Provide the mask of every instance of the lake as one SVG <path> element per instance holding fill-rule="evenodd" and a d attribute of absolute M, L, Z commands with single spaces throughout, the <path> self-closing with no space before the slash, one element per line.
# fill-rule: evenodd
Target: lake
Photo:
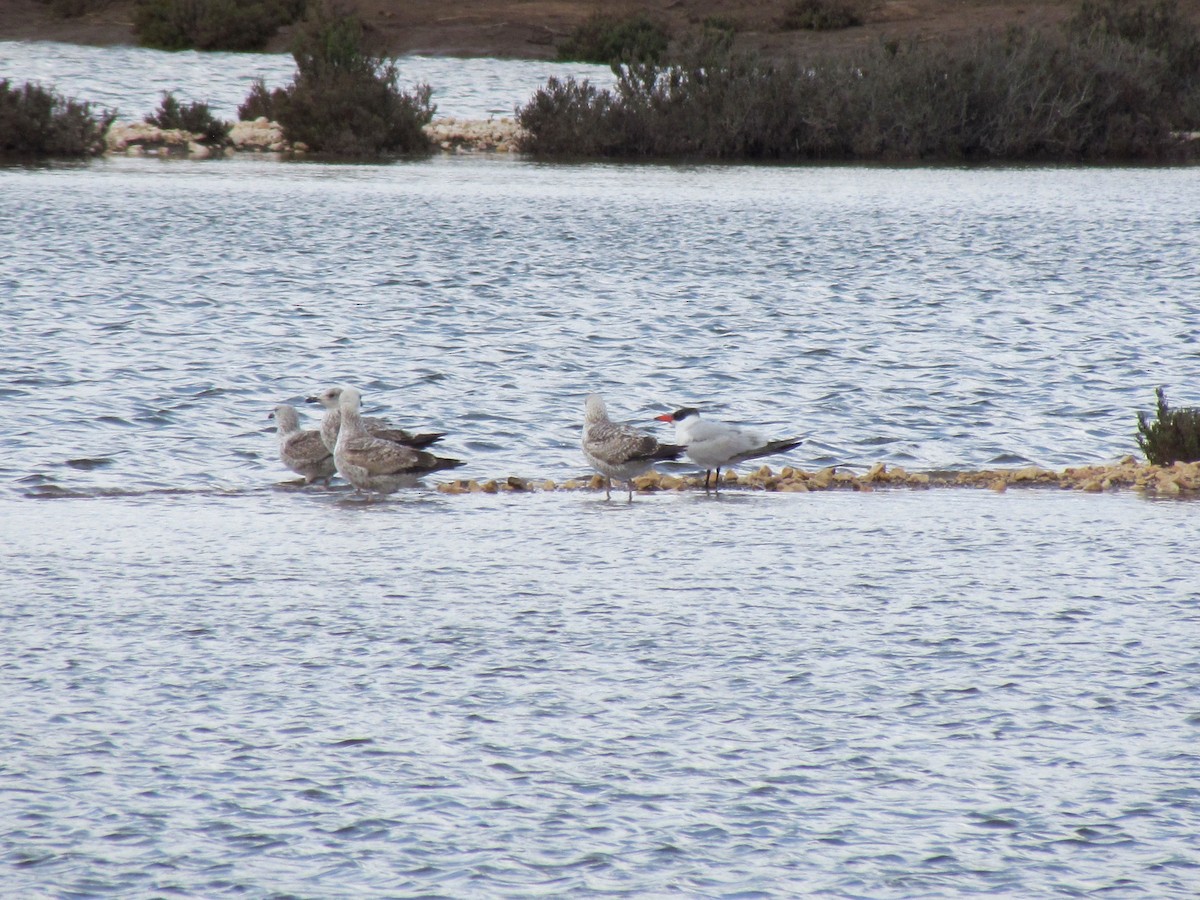
<path fill-rule="evenodd" d="M 0 576 L 0 882 L 12 896 L 530 897 L 1194 897 L 1200 890 L 1200 593 L 1197 504 L 1116 492 L 925 490 L 772 494 L 742 490 L 620 495 L 592 491 L 449 496 L 428 485 L 368 503 L 341 487 L 296 489 L 278 458 L 268 412 L 283 401 L 317 422 L 303 398 L 329 383 L 360 386 L 369 410 L 407 427 L 448 432 L 440 448 L 467 461 L 456 477 L 566 479 L 587 474 L 578 446 L 584 395 L 600 391 L 616 417 L 670 437 L 655 415 L 685 405 L 806 443 L 770 464 L 864 470 L 876 461 L 918 470 L 1096 464 L 1136 453 L 1136 411 L 1151 409 L 1160 384 L 1175 405 L 1200 405 L 1199 168 L 955 168 L 553 165 L 506 157 L 442 157 L 390 165 L 130 158 L 0 169 L 0 537 L 6 549 Z M 106 83 L 139 82 L 115 61 L 150 53 L 0 43 L 0 60 L 35 58 L 38 74 L 108 66 Z M 512 106 L 528 76 L 489 60 L 508 86 L 463 103 L 463 116 Z M 163 78 L 193 100 L 192 56 L 152 55 Z M 447 97 L 479 91 L 476 65 L 439 60 Z M 149 112 L 155 90 L 104 101 Z"/>

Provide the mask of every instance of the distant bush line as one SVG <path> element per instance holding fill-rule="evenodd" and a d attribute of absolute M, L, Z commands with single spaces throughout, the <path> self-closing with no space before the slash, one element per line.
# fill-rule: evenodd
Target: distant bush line
<path fill-rule="evenodd" d="M 1147 5 L 1087 0 L 1064 30 L 1042 31 L 1016 28 L 955 43 L 885 43 L 848 59 L 774 62 L 731 49 L 731 41 L 710 35 L 681 49 L 670 64 L 627 63 L 613 66 L 619 80 L 612 90 L 600 90 L 587 82 L 551 80 L 517 114 L 526 135 L 521 149 L 538 156 L 779 160 L 1080 161 L 1172 160 L 1200 155 L 1200 142 L 1179 140 L 1175 132 L 1200 127 L 1200 36 L 1169 0 Z"/>
<path fill-rule="evenodd" d="M 48 7 L 54 16 L 63 19 L 78 18 L 88 13 L 100 10 L 109 5 L 110 0 L 38 0 L 44 5 Z"/>
<path fill-rule="evenodd" d="M 106 110 L 95 115 L 90 104 L 65 98 L 49 89 L 30 83 L 17 86 L 5 79 L 0 81 L 0 157 L 33 159 L 48 157 L 74 158 L 98 155 L 104 151 L 104 134 L 115 118 L 115 113 Z"/>
<path fill-rule="evenodd" d="M 863 24 L 856 5 L 839 0 L 791 0 L 785 8 L 781 24 L 783 30 L 796 30 L 807 29 L 820 31 L 842 29 Z"/>
<path fill-rule="evenodd" d="M 567 38 L 557 46 L 558 61 L 574 61 L 604 64 L 623 63 L 658 63 L 667 50 L 669 39 L 666 29 L 643 14 L 621 17 L 599 13 L 592 16 L 575 28 Z"/>
<path fill-rule="evenodd" d="M 281 27 L 296 22 L 305 11 L 305 0 L 138 0 L 134 14 L 134 32 L 141 46 L 172 51 L 191 49 L 214 51 L 250 51 L 262 49 Z M 86 0 L 56 0 L 56 2 L 86 2 Z"/>

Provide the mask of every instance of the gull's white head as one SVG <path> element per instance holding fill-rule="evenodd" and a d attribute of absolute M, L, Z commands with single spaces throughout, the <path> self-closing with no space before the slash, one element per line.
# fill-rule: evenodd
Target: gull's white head
<path fill-rule="evenodd" d="M 359 410 L 361 401 L 361 394 L 357 389 L 350 387 L 342 388 L 339 399 L 339 408 L 344 414 L 348 412 L 356 414 Z"/>
<path fill-rule="evenodd" d="M 291 406 L 286 404 L 280 404 L 275 406 L 268 418 L 273 418 L 276 422 L 277 428 L 280 434 L 293 432 L 299 429 L 299 419 L 297 411 Z"/>
<path fill-rule="evenodd" d="M 328 387 L 317 394 L 306 398 L 306 402 L 311 403 L 318 403 L 327 409 L 337 409 L 339 406 L 339 401 L 344 389 L 340 387 Z"/>
<path fill-rule="evenodd" d="M 608 415 L 606 405 L 601 396 L 593 393 L 588 395 L 585 401 L 585 420 L 588 422 L 601 422 L 608 420 Z"/>

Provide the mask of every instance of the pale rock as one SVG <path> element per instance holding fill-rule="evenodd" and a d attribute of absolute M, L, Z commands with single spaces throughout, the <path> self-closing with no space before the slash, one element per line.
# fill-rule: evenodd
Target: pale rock
<path fill-rule="evenodd" d="M 810 480 L 811 485 L 819 489 L 827 489 L 832 483 L 835 473 L 834 467 L 826 467 L 814 474 Z"/>
<path fill-rule="evenodd" d="M 1038 480 L 1040 476 L 1053 475 L 1051 472 L 1036 466 L 1027 466 L 1012 473 L 1011 478 L 1012 482 L 1033 481 Z"/>
<path fill-rule="evenodd" d="M 656 472 L 651 472 L 634 478 L 632 483 L 635 489 L 639 491 L 654 490 L 659 487 L 659 478 Z"/>
<path fill-rule="evenodd" d="M 288 149 L 282 128 L 278 123 L 272 122 L 263 116 L 251 121 L 241 121 L 233 124 L 228 138 L 235 149 L 243 150 L 279 152 Z"/>
<path fill-rule="evenodd" d="M 514 120 L 509 118 L 478 120 L 461 119 L 453 117 L 447 117 L 430 122 L 423 129 L 429 140 L 445 151 L 461 153 L 479 152 L 514 152 L 522 131 Z"/>
<path fill-rule="evenodd" d="M 195 136 L 186 131 L 171 129 L 163 129 L 150 123 L 144 122 L 114 122 L 105 134 L 105 143 L 109 152 L 127 152 L 130 147 L 137 146 L 144 149 L 155 148 L 173 148 L 184 151 Z"/>

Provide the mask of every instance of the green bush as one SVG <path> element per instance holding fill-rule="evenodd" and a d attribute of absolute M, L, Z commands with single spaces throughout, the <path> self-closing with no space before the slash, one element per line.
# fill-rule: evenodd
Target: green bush
<path fill-rule="evenodd" d="M 305 0 L 137 0 L 134 15 L 134 30 L 140 45 L 165 50 L 199 49 L 204 50 L 249 51 L 262 49 L 281 27 L 295 22 L 304 11 Z"/>
<path fill-rule="evenodd" d="M 232 124 L 214 118 L 206 103 L 196 102 L 181 106 L 171 92 L 163 92 L 162 98 L 158 111 L 146 120 L 152 124 L 164 129 L 176 129 L 200 135 L 203 143 L 214 144 L 222 144 L 227 140 Z"/>
<path fill-rule="evenodd" d="M 571 34 L 556 50 L 559 61 L 594 62 L 600 64 L 658 62 L 666 52 L 669 40 L 667 32 L 644 15 L 621 18 L 597 13 L 575 28 Z"/>
<path fill-rule="evenodd" d="M 432 147 L 422 128 L 431 121 L 436 108 L 431 102 L 431 87 L 417 84 L 410 93 L 397 88 L 398 70 L 394 61 L 370 55 L 363 48 L 362 26 L 355 18 L 318 10 L 299 30 L 291 52 L 299 70 L 291 85 L 270 91 L 259 80 L 238 110 L 241 119 L 266 117 L 279 123 L 289 141 L 305 143 L 313 152 L 345 157 L 375 157 L 388 154 L 429 152 Z"/>
<path fill-rule="evenodd" d="M 736 51 L 710 33 L 678 51 L 671 65 L 618 65 L 616 86 L 608 92 L 564 81 L 547 86 L 517 113 L 526 134 L 521 149 L 542 155 L 791 160 L 1078 161 L 1172 160 L 1200 154 L 1200 142 L 1183 142 L 1175 136 L 1182 110 L 1200 102 L 1200 87 L 1184 87 L 1163 53 L 1103 30 L 1055 32 L 1014 29 L 950 43 L 889 43 L 837 58 L 774 62 Z"/>
<path fill-rule="evenodd" d="M 838 0 L 792 0 L 785 9 L 780 26 L 783 31 L 803 30 L 807 29 L 816 31 L 844 29 L 862 24 L 862 20 L 854 5 Z"/>
<path fill-rule="evenodd" d="M 1163 388 L 1156 389 L 1157 403 L 1157 415 L 1155 421 L 1150 421 L 1146 413 L 1138 412 L 1138 443 L 1150 464 L 1166 466 L 1178 461 L 1191 462 L 1200 460 L 1200 408 L 1182 408 L 1173 410 L 1168 407 Z"/>
<path fill-rule="evenodd" d="M 0 81 L 0 156 L 24 158 L 67 157 L 84 157 L 102 154 L 104 150 L 104 134 L 115 119 L 116 112 L 104 111 L 97 116 L 92 113 L 90 104 L 64 98 L 51 90 L 29 83 L 16 88 L 6 79 Z"/>

